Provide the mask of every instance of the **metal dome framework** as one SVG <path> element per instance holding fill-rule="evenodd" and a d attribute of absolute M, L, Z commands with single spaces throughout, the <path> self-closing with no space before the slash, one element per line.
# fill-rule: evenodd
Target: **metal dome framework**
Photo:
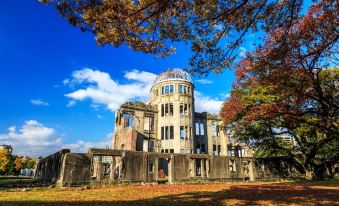
<path fill-rule="evenodd" d="M 193 84 L 193 82 L 191 76 L 185 71 L 179 68 L 172 68 L 164 71 L 159 75 L 156 78 L 153 84 L 154 85 L 155 85 L 162 82 L 169 80 L 183 80 L 189 82 Z"/>

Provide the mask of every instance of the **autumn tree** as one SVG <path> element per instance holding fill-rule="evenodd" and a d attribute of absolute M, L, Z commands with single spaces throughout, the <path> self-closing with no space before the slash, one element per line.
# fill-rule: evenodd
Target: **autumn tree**
<path fill-rule="evenodd" d="M 8 151 L 4 148 L 0 148 L 0 173 L 3 174 L 7 171 L 7 167 L 9 162 L 9 156 Z"/>
<path fill-rule="evenodd" d="M 14 165 L 16 172 L 20 172 L 20 170 L 24 168 L 23 161 L 22 163 L 22 158 L 17 156 L 14 161 Z"/>
<path fill-rule="evenodd" d="M 176 51 L 172 46 L 174 42 L 183 42 L 189 45 L 194 55 L 190 59 L 190 71 L 205 74 L 211 71 L 219 72 L 230 66 L 237 55 L 238 48 L 249 33 L 255 33 L 259 31 L 268 32 L 284 26 L 286 32 L 300 15 L 303 4 L 303 0 L 283 0 L 279 1 L 257 0 L 190 0 L 144 0 L 128 1 L 118 0 L 114 1 L 106 0 L 39 0 L 44 3 L 54 4 L 62 15 L 73 25 L 80 27 L 82 31 L 89 31 L 94 34 L 98 45 L 102 46 L 107 44 L 117 47 L 126 45 L 135 50 L 164 57 Z"/>
<path fill-rule="evenodd" d="M 226 123 L 233 125 L 238 137 L 246 141 L 263 154 L 269 155 L 288 156 L 292 158 L 297 166 L 303 170 L 308 178 L 321 175 L 316 172 L 320 162 L 316 159 L 332 155 L 339 151 L 338 117 L 339 98 L 338 39 L 339 35 L 338 26 L 338 1 L 324 0 L 312 6 L 307 14 L 298 21 L 293 24 L 287 34 L 284 29 L 278 28 L 270 34 L 264 45 L 249 55 L 237 65 L 236 70 L 237 81 L 233 86 L 230 98 L 224 103 L 221 113 Z M 297 144 L 290 144 L 280 138 L 282 135 L 293 137 Z"/>

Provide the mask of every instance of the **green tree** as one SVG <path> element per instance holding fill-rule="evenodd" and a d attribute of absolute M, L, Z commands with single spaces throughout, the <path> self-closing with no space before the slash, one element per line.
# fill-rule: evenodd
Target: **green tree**
<path fill-rule="evenodd" d="M 15 166 L 14 162 L 17 156 L 14 155 L 10 155 L 9 158 L 9 162 L 7 168 L 8 168 L 7 170 L 9 175 L 16 174 L 17 174 L 15 170 Z"/>
<path fill-rule="evenodd" d="M 36 163 L 36 161 L 32 159 L 30 159 L 27 164 L 27 168 L 31 168 L 30 169 L 35 167 Z"/>

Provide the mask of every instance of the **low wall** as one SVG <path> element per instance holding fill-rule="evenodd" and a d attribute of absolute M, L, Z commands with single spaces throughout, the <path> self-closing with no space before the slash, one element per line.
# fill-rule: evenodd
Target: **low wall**
<path fill-rule="evenodd" d="M 70 153 L 70 150 L 62 150 L 39 161 L 36 171 L 36 179 L 49 184 L 54 184 L 58 182 L 64 186 L 83 185 L 97 182 L 101 183 L 115 181 L 144 182 L 153 182 L 166 180 L 170 183 L 190 182 L 201 181 L 268 181 L 277 180 L 283 178 L 292 178 L 299 175 L 296 168 L 288 158 L 263 158 L 241 157 L 215 156 L 211 156 L 204 154 L 175 154 L 148 152 L 115 150 L 105 149 L 96 149 L 92 148 L 85 154 Z"/>
<path fill-rule="evenodd" d="M 59 181 L 62 186 L 68 186 L 83 185 L 90 184 L 91 172 L 90 168 L 91 162 L 91 161 L 88 154 L 80 153 L 66 153 L 64 157 L 62 164 L 62 167 Z"/>
<path fill-rule="evenodd" d="M 71 151 L 68 149 L 64 149 L 57 152 L 42 159 L 41 158 L 37 164 L 37 166 L 35 175 L 35 179 L 41 182 L 48 184 L 54 184 L 59 180 L 61 171 L 62 163 L 63 160 L 65 155 Z"/>

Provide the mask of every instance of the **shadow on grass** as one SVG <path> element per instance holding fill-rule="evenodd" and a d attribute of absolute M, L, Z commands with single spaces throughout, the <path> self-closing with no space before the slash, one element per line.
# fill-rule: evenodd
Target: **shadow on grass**
<path fill-rule="evenodd" d="M 252 185 L 238 185 L 230 186 L 230 188 L 214 192 L 189 192 L 171 195 L 167 195 L 149 199 L 135 200 L 130 201 L 126 200 L 97 201 L 78 201 L 74 202 L 60 201 L 46 202 L 42 200 L 40 201 L 22 201 L 0 202 L 0 205 L 186 205 L 255 205 L 268 204 L 279 205 L 283 204 L 304 205 L 339 205 L 339 188 L 328 187 L 323 185 L 317 186 L 310 184 L 280 183 L 282 184 Z M 65 200 L 67 200 L 67 193 L 65 193 Z"/>

